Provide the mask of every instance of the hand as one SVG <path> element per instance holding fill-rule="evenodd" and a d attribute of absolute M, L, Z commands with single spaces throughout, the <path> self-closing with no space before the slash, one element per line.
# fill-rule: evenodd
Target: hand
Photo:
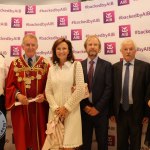
<path fill-rule="evenodd" d="M 148 117 L 144 117 L 142 121 L 142 124 L 147 124 L 149 120 L 149 118 Z"/>
<path fill-rule="evenodd" d="M 148 106 L 150 107 L 150 99 L 148 102 Z"/>
<path fill-rule="evenodd" d="M 88 115 L 91 109 L 91 107 L 90 106 L 86 106 L 84 109 L 84 110 Z"/>
<path fill-rule="evenodd" d="M 84 110 L 88 115 L 93 116 L 95 116 L 100 113 L 99 112 L 95 107 L 86 106 L 84 109 Z"/>
<path fill-rule="evenodd" d="M 93 116 L 97 116 L 95 115 L 99 114 L 99 111 L 94 107 L 92 107 L 89 113 L 89 115 Z"/>
<path fill-rule="evenodd" d="M 18 96 L 17 97 L 18 101 L 22 103 L 22 105 L 28 105 L 29 104 L 28 100 L 26 96 L 20 93 L 16 95 Z"/>
<path fill-rule="evenodd" d="M 44 94 L 40 94 L 35 97 L 37 98 L 36 102 L 41 103 L 45 100 Z"/>
<path fill-rule="evenodd" d="M 116 123 L 116 119 L 115 116 L 111 116 L 110 118 L 111 122 Z"/>
<path fill-rule="evenodd" d="M 68 113 L 68 110 L 63 106 L 58 108 L 57 108 L 55 112 L 59 117 L 62 121 L 63 120 L 67 117 Z"/>

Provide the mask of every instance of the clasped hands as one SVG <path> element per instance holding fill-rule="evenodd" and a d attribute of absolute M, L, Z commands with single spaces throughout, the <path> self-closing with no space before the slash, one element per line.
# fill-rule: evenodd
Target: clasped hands
<path fill-rule="evenodd" d="M 16 97 L 18 100 L 18 101 L 22 103 L 22 105 L 28 105 L 29 103 L 29 99 L 24 95 L 20 93 L 18 93 Z M 36 96 L 36 99 L 38 99 L 34 102 L 42 103 L 45 99 L 44 94 L 40 94 Z"/>
<path fill-rule="evenodd" d="M 93 116 L 97 116 L 95 115 L 99 114 L 99 112 L 95 107 L 87 106 L 84 108 L 84 110 L 88 115 Z"/>
<path fill-rule="evenodd" d="M 62 107 L 58 107 L 55 111 L 56 115 L 58 115 L 59 119 L 60 117 L 61 122 L 65 122 L 64 121 L 68 114 L 69 113 L 67 109 L 63 106 Z"/>

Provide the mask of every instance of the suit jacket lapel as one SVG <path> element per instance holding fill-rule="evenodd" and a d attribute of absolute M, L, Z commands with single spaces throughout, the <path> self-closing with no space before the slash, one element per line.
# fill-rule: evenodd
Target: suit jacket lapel
<path fill-rule="evenodd" d="M 82 63 L 84 75 L 84 79 L 86 83 L 88 83 L 88 79 L 87 66 L 87 59 L 82 62 Z"/>
<path fill-rule="evenodd" d="M 140 72 L 140 70 L 139 63 L 137 59 L 135 59 L 134 66 L 133 79 L 133 81 L 132 90 L 135 86 L 136 81 L 138 78 L 138 73 L 136 72 Z"/>
<path fill-rule="evenodd" d="M 98 58 L 97 63 L 95 69 L 94 75 L 93 78 L 93 85 L 94 85 L 96 77 L 98 74 L 100 66 L 101 68 L 100 58 Z"/>
<path fill-rule="evenodd" d="M 117 79 L 114 80 L 118 80 L 118 85 L 114 85 L 119 87 L 118 88 L 119 90 L 117 90 L 121 92 L 119 94 L 121 98 L 122 89 L 122 75 L 123 65 L 123 61 L 121 61 L 118 65 L 116 72 L 117 71 L 116 75 L 117 73 Z M 121 89 L 121 90 L 120 90 L 120 89 Z"/>

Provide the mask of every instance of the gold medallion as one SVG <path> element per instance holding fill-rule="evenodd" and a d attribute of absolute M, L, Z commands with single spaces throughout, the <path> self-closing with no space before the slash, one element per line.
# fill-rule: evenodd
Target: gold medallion
<path fill-rule="evenodd" d="M 31 84 L 31 79 L 30 78 L 26 78 L 25 84 L 26 83 L 27 84 Z"/>
<path fill-rule="evenodd" d="M 23 81 L 26 81 L 28 79 L 25 77 L 24 76 Z"/>
<path fill-rule="evenodd" d="M 21 82 L 22 81 L 22 77 L 18 77 L 18 82 Z"/>
<path fill-rule="evenodd" d="M 41 75 L 39 74 L 38 73 L 36 77 L 38 80 L 41 79 Z"/>
<path fill-rule="evenodd" d="M 19 76 L 19 73 L 16 73 L 16 76 Z"/>
<path fill-rule="evenodd" d="M 27 84 L 26 85 L 25 87 L 27 88 L 30 88 L 31 86 Z"/>
<path fill-rule="evenodd" d="M 33 80 L 36 78 L 33 76 L 31 76 L 30 79 Z"/>
<path fill-rule="evenodd" d="M 17 72 L 18 72 L 18 67 L 14 67 L 14 71 Z"/>

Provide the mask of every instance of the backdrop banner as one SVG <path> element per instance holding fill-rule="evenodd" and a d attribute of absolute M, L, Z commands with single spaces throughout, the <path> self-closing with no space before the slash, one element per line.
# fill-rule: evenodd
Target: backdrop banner
<path fill-rule="evenodd" d="M 77 60 L 81 60 L 86 59 L 87 55 L 84 49 L 84 41 L 88 35 L 96 35 L 100 38 L 102 45 L 101 51 L 99 55 L 100 57 L 109 61 L 113 64 L 118 61 L 122 58 L 120 51 L 120 45 L 122 41 L 126 38 L 132 38 L 136 42 L 137 46 L 137 58 L 145 61 L 150 62 L 150 46 L 149 42 L 150 36 L 150 4 L 149 0 L 100 0 L 102 1 L 97 0 L 93 1 L 81 2 L 69 3 L 56 5 L 0 5 L 0 53 L 6 56 L 7 64 L 9 66 L 11 61 L 24 53 L 21 48 L 22 37 L 26 34 L 31 33 L 36 35 L 38 39 L 39 43 L 39 47 L 37 53 L 39 55 L 41 55 L 49 59 L 51 56 L 51 48 L 55 40 L 61 37 L 64 37 L 72 41 L 75 56 Z M 116 126 L 110 122 L 109 127 L 109 136 L 108 138 L 109 150 L 116 150 L 116 145 L 117 141 L 116 136 Z M 12 138 L 12 132 L 13 134 L 9 113 L 8 114 L 7 123 L 6 150 L 13 150 L 15 149 Z M 145 135 L 147 125 L 144 125 L 142 136 L 142 145 L 141 150 L 148 150 L 143 143 Z M 95 150 L 95 139 L 94 137 L 93 142 L 93 150 Z"/>

